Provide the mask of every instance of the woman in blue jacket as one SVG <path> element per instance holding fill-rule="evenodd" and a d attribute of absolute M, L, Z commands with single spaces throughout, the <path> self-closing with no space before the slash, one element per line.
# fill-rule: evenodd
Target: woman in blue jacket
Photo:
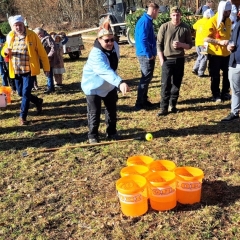
<path fill-rule="evenodd" d="M 8 86 L 8 75 L 4 68 L 4 59 L 1 55 L 0 53 L 0 73 L 0 74 L 2 78 L 2 85 L 4 86 Z M 1 31 L 0 29 L 0 52 L 1 52 L 3 46 L 6 41 L 6 37 L 5 36 Z"/>
<path fill-rule="evenodd" d="M 116 128 L 117 116 L 116 112 L 117 110 L 116 105 L 118 97 L 117 94 L 117 88 L 119 88 L 123 95 L 130 90 L 127 84 L 123 82 L 116 72 L 118 66 L 119 52 L 118 44 L 114 41 L 114 37 L 109 23 L 107 20 L 100 28 L 98 32 L 98 38 L 94 41 L 94 46 L 90 53 L 87 61 L 83 69 L 81 88 L 86 95 L 88 116 L 88 120 L 89 134 L 88 132 L 89 143 L 95 143 L 99 142 L 99 135 L 98 130 L 100 122 L 101 106 L 101 100 L 103 100 L 105 107 L 106 134 L 108 139 L 117 139 L 118 137 Z"/>

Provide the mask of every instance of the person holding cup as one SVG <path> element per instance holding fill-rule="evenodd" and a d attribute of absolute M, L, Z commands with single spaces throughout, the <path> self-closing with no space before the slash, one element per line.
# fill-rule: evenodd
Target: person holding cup
<path fill-rule="evenodd" d="M 182 13 L 179 7 L 176 6 L 171 8 L 170 13 L 171 21 L 168 22 L 161 25 L 157 37 L 157 50 L 160 61 L 160 64 L 162 68 L 161 91 L 161 95 L 160 110 L 157 116 L 163 116 L 168 114 L 168 109 L 170 104 L 170 111 L 173 113 L 177 113 L 178 111 L 176 107 L 183 76 L 184 74 L 184 67 L 185 61 L 184 56 L 185 54 L 184 49 L 192 49 L 192 40 L 191 31 L 187 24 L 181 22 L 181 17 Z"/>
<path fill-rule="evenodd" d="M 231 36 L 232 31 L 231 29 L 232 25 L 231 21 L 229 17 L 231 13 L 232 6 L 229 1 L 220 1 L 218 7 L 218 11 L 213 17 L 209 19 L 206 26 L 208 30 L 206 37 L 203 41 L 208 42 L 208 56 L 209 64 L 208 68 L 211 79 L 211 84 L 212 100 L 217 103 L 220 103 L 221 101 L 230 100 L 232 96 L 229 94 L 230 86 L 228 75 L 228 65 L 230 53 L 227 49 L 227 46 Z M 220 71 L 222 71 L 222 88 L 220 91 Z"/>
<path fill-rule="evenodd" d="M 230 82 L 230 86 L 232 94 L 231 105 L 231 111 L 226 117 L 221 120 L 223 122 L 229 122 L 231 121 L 239 118 L 240 102 L 240 48 L 237 43 L 240 41 L 239 30 L 240 32 L 240 21 L 238 21 L 234 29 L 230 40 L 227 46 L 227 50 L 231 53 L 230 56 L 229 63 L 228 78 Z"/>
<path fill-rule="evenodd" d="M 37 97 L 31 94 L 31 91 L 33 87 L 33 76 L 40 74 L 40 60 L 41 60 L 43 67 L 45 75 L 49 74 L 50 67 L 47 55 L 39 39 L 35 33 L 31 30 L 27 29 L 24 25 L 24 18 L 20 15 L 11 16 L 8 20 L 10 25 L 12 29 L 8 34 L 6 38 L 6 43 L 3 47 L 1 51 L 1 56 L 9 58 L 9 77 L 15 80 L 16 87 L 18 95 L 22 97 L 20 112 L 20 125 L 27 125 L 28 123 L 27 118 L 30 102 L 34 103 L 37 110 L 37 114 L 41 114 L 42 110 L 43 99 Z"/>

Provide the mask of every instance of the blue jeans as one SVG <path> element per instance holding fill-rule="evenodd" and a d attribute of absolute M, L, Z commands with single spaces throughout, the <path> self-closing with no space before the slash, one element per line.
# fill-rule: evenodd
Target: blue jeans
<path fill-rule="evenodd" d="M 54 85 L 53 73 L 53 69 L 54 68 L 50 67 L 50 71 L 48 76 L 47 79 L 47 88 L 48 90 L 53 91 L 55 90 Z"/>
<path fill-rule="evenodd" d="M 174 59 L 165 59 L 165 60 L 162 66 L 162 70 L 161 89 L 161 99 L 160 108 L 163 110 L 168 110 L 168 106 L 170 105 L 172 107 L 176 107 L 177 102 L 184 72 L 184 68 L 185 60 L 184 58 L 176 58 Z"/>
<path fill-rule="evenodd" d="M 4 62 L 0 62 L 0 74 L 2 78 L 2 85 L 4 86 L 8 86 L 9 85 L 8 82 L 8 75 L 6 71 L 4 70 L 3 66 Z"/>
<path fill-rule="evenodd" d="M 231 111 L 234 115 L 238 115 L 239 114 L 240 106 L 240 64 L 237 64 L 236 68 L 229 67 L 229 70 L 228 75 L 230 83 L 232 95 L 231 102 Z"/>
<path fill-rule="evenodd" d="M 97 95 L 87 95 L 86 98 L 87 102 L 88 120 L 88 125 L 89 129 L 88 138 L 90 139 L 94 138 L 98 138 L 99 135 L 98 130 L 100 124 L 101 106 L 101 101 L 103 100 L 105 107 L 105 122 L 107 127 L 106 130 L 107 135 L 109 136 L 113 135 L 117 133 L 116 127 L 117 117 L 117 108 L 116 104 L 118 99 L 117 91 L 118 90 L 114 89 L 108 93 L 105 97 L 101 97 Z"/>
<path fill-rule="evenodd" d="M 15 82 L 18 95 L 22 97 L 21 108 L 20 117 L 26 120 L 29 108 L 30 101 L 36 105 L 37 103 L 38 105 L 39 98 L 31 94 L 31 91 L 33 87 L 33 80 L 31 77 L 30 71 L 29 73 L 21 74 L 15 76 Z"/>
<path fill-rule="evenodd" d="M 197 59 L 193 68 L 194 71 L 198 72 L 198 75 L 204 75 L 205 69 L 206 71 L 207 63 L 207 54 L 203 54 L 201 53 L 203 50 L 203 46 L 197 46 L 196 49 L 197 55 L 198 55 Z"/>
<path fill-rule="evenodd" d="M 148 98 L 147 93 L 148 95 L 148 88 L 151 81 L 153 77 L 153 75 L 155 64 L 155 59 L 151 60 L 145 56 L 137 56 L 138 59 L 140 64 L 141 72 L 142 76 L 139 83 L 138 88 L 137 99 L 136 104 L 138 105 L 142 105 L 146 102 Z"/>

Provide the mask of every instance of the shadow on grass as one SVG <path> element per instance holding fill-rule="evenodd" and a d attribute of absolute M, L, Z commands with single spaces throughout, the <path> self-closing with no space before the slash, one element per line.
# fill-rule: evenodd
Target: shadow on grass
<path fill-rule="evenodd" d="M 63 147 L 66 143 L 72 146 L 76 144 L 87 143 L 88 136 L 88 132 L 80 133 L 80 134 L 69 131 L 68 133 L 63 134 L 59 134 L 40 136 L 7 139 L 0 139 L 0 151 L 6 151 L 24 150 L 28 147 L 39 148 L 37 147 L 46 148 L 58 148 Z M 129 129 L 127 133 L 123 131 L 118 132 L 122 138 L 120 139 L 124 140 L 125 139 L 131 141 L 136 140 L 140 141 L 144 141 L 145 133 L 143 129 L 138 129 Z M 48 129 L 49 126 L 53 126 L 52 122 L 48 123 L 45 122 L 38 125 L 37 127 L 33 125 L 31 126 L 22 127 L 22 131 L 34 132 L 39 131 L 44 131 L 44 129 Z M 56 128 L 61 129 L 72 127 L 74 124 L 77 128 L 83 126 L 87 126 L 87 120 L 81 122 L 81 126 L 79 126 L 80 121 L 78 119 L 65 122 L 61 122 L 61 127 L 57 124 Z M 106 141 L 104 133 L 99 133 L 101 141 Z M 11 129 L 10 131 L 16 131 L 20 129 L 17 126 L 15 129 Z M 67 124 L 64 127 L 63 124 Z M 129 132 L 131 133 L 129 136 Z"/>
<path fill-rule="evenodd" d="M 202 206 L 212 206 L 227 207 L 233 204 L 240 199 L 240 186 L 233 186 L 229 185 L 224 181 L 217 180 L 215 181 L 203 181 L 202 188 L 201 201 L 202 202 L 189 205 L 190 204 L 180 204 L 179 202 L 174 210 L 177 211 L 189 211 L 196 210 L 202 208 L 204 207 Z"/>
<path fill-rule="evenodd" d="M 240 120 L 235 120 L 234 123 L 232 121 L 231 123 L 227 122 L 222 122 L 219 120 L 220 121 L 212 122 L 216 125 L 205 124 L 191 127 L 187 128 L 175 129 L 170 128 L 166 129 L 163 129 L 152 133 L 155 139 L 158 138 L 179 137 L 194 135 L 208 135 L 224 133 L 239 133 L 240 124 Z"/>

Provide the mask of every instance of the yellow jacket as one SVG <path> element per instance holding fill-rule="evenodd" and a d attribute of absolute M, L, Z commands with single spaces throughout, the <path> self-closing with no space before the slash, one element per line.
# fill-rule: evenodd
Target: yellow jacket
<path fill-rule="evenodd" d="M 196 30 L 195 46 L 203 46 L 204 44 L 204 40 L 208 34 L 208 29 L 206 28 L 207 24 L 208 18 L 207 18 L 204 17 L 199 20 L 193 25 L 193 29 Z"/>
<path fill-rule="evenodd" d="M 26 36 L 25 41 L 28 48 L 29 59 L 31 72 L 31 76 L 35 76 L 39 74 L 40 74 L 40 61 L 42 62 L 44 72 L 45 71 L 50 71 L 50 69 L 49 60 L 46 52 L 39 38 L 35 32 L 26 28 Z M 12 48 L 14 40 L 15 33 L 12 31 L 7 35 L 7 40 L 4 45 L 2 49 L 1 54 L 3 57 L 6 57 L 4 53 L 5 49 L 9 47 Z M 11 56 L 9 56 L 9 72 L 10 78 L 15 78 L 15 75 Z"/>
<path fill-rule="evenodd" d="M 217 22 L 218 14 L 217 12 L 214 16 L 207 21 L 207 26 L 208 32 L 207 37 L 220 40 L 230 40 L 231 34 L 231 28 L 232 24 L 230 18 L 225 19 L 225 23 L 221 22 L 220 26 L 217 29 Z M 230 55 L 230 52 L 227 50 L 227 46 L 223 46 L 218 44 L 209 43 L 208 46 L 208 53 L 214 55 L 222 56 L 226 56 Z"/>

